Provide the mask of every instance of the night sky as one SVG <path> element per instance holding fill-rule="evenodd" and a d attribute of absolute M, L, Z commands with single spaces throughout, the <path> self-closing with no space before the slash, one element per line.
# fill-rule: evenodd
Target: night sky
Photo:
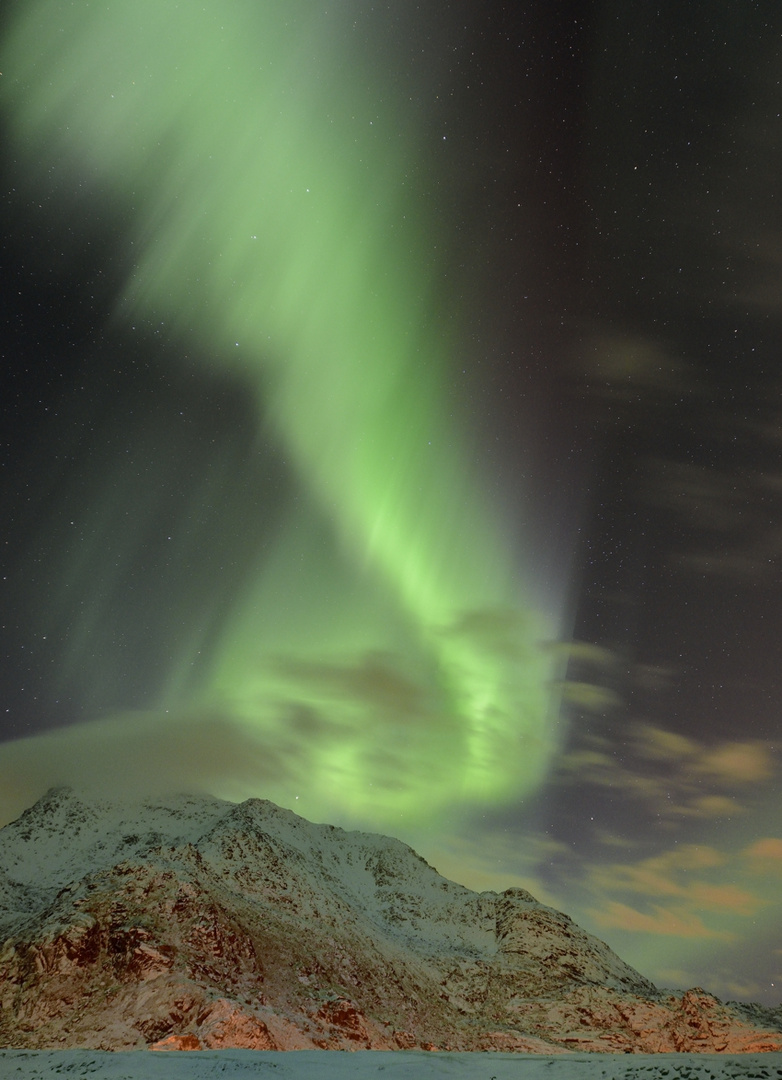
<path fill-rule="evenodd" d="M 782 17 L 778 4 L 598 3 L 231 2 L 18 0 L 2 17 L 0 51 L 2 527 L 0 820 L 11 820 L 55 782 L 121 795 L 191 789 L 233 799 L 264 796 L 313 820 L 399 835 L 446 875 L 476 889 L 521 886 L 570 915 L 662 987 L 703 986 L 724 998 L 782 1001 L 782 816 L 778 735 L 782 688 Z"/>

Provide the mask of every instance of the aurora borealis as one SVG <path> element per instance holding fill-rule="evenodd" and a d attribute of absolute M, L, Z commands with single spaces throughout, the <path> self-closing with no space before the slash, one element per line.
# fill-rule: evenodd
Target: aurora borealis
<path fill-rule="evenodd" d="M 405 158 L 416 133 L 376 146 L 374 128 L 399 130 L 393 106 L 377 111 L 362 100 L 361 72 L 342 68 L 339 21 L 309 4 L 284 19 L 257 5 L 242 5 L 225 26 L 221 5 L 205 5 L 184 22 L 177 5 L 151 3 L 72 11 L 72 26 L 46 4 L 31 9 L 8 39 L 10 54 L 27 58 L 19 82 L 34 86 L 13 111 L 20 134 L 63 161 L 87 162 L 118 197 L 135 206 L 128 231 L 138 253 L 119 305 L 123 318 L 161 319 L 174 337 L 195 338 L 213 365 L 228 368 L 258 403 L 258 424 L 268 423 L 289 460 L 303 503 L 282 515 L 273 552 L 258 568 L 225 628 L 202 693 L 212 706 L 241 720 L 275 747 L 289 739 L 292 709 L 317 713 L 317 751 L 296 765 L 313 813 L 323 815 L 343 806 L 362 820 L 407 819 L 454 804 L 503 796 L 536 785 L 555 746 L 548 683 L 557 612 L 537 614 L 511 544 L 445 407 L 449 332 L 433 309 L 431 275 L 414 201 L 405 193 Z M 401 696 L 418 721 L 405 727 L 401 759 L 397 701 Z M 57 71 L 57 79 L 31 83 L 39 68 Z M 231 103 L 254 102 L 251 119 Z M 277 796 L 290 792 L 290 775 Z"/>
<path fill-rule="evenodd" d="M 168 0 L 63 4 L 14 3 L 2 29 L 0 98 L 9 154 L 5 173 L 7 488 L 6 718 L 0 761 L 7 817 L 55 782 L 92 783 L 115 791 L 200 786 L 229 799 L 263 795 L 312 819 L 398 834 L 448 875 L 481 888 L 522 884 L 572 915 L 657 981 L 702 983 L 738 995 L 774 1000 L 774 900 L 782 847 L 775 739 L 778 652 L 765 644 L 780 624 L 776 323 L 773 176 L 776 150 L 771 52 L 748 74 L 762 28 L 779 17 L 760 8 L 737 33 L 727 12 L 686 24 L 680 49 L 674 8 L 640 20 L 657 56 L 613 4 L 559 12 L 463 3 L 426 15 L 409 5 L 204 3 L 189 8 Z M 737 70 L 730 104 L 712 89 Z"/>

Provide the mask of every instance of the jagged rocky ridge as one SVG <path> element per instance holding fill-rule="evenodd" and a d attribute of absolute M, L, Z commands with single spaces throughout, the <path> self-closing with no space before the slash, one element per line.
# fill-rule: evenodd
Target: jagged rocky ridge
<path fill-rule="evenodd" d="M 782 1016 L 776 1011 L 724 1004 L 698 989 L 678 997 L 660 992 L 598 940 L 522 890 L 476 893 L 443 878 L 410 848 L 391 838 L 312 824 L 268 802 L 255 799 L 236 805 L 205 796 L 117 805 L 81 797 L 69 789 L 55 789 L 0 834 L 0 1046 L 22 1048 L 163 1048 L 354 1049 L 424 1048 L 461 1050 L 753 1052 L 782 1049 Z"/>

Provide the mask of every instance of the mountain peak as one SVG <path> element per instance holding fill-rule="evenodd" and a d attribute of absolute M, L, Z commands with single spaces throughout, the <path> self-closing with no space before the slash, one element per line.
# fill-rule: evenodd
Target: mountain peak
<path fill-rule="evenodd" d="M 772 1023 L 760 1031 L 754 1014 L 732 1010 L 705 994 L 666 997 L 602 943 L 522 889 L 477 893 L 444 878 L 409 847 L 394 838 L 318 825 L 261 798 L 235 804 L 206 796 L 184 795 L 119 803 L 56 787 L 0 833 L 0 927 L 5 943 L 0 954 L 0 1045 L 44 1048 L 70 1046 L 116 1049 L 154 1044 L 188 1047 L 242 1046 L 269 1049 L 409 1047 L 524 1050 L 782 1049 L 782 1038 Z"/>

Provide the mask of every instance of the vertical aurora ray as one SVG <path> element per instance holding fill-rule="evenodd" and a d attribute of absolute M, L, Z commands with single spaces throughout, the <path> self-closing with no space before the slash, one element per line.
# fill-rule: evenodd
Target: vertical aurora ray
<path fill-rule="evenodd" d="M 518 540 L 510 541 L 470 459 L 469 442 L 447 394 L 449 334 L 458 333 L 437 300 L 437 246 L 408 187 L 419 138 L 401 106 L 350 50 L 351 18 L 302 1 L 277 10 L 254 2 L 178 4 L 170 0 L 121 0 L 100 4 L 21 3 L 2 52 L 4 102 L 21 147 L 72 176 L 90 174 L 134 212 L 129 234 L 134 264 L 119 310 L 130 318 L 159 319 L 234 373 L 257 399 L 259 420 L 271 424 L 301 484 L 301 496 L 279 527 L 277 549 L 258 565 L 255 586 L 239 605 L 219 649 L 204 700 L 248 725 L 280 763 L 278 787 L 264 792 L 284 803 L 305 784 L 308 815 L 343 812 L 375 823 L 524 794 L 540 783 L 557 742 L 550 713 L 551 659 L 541 645 L 556 634 L 556 614 L 531 611 Z"/>

